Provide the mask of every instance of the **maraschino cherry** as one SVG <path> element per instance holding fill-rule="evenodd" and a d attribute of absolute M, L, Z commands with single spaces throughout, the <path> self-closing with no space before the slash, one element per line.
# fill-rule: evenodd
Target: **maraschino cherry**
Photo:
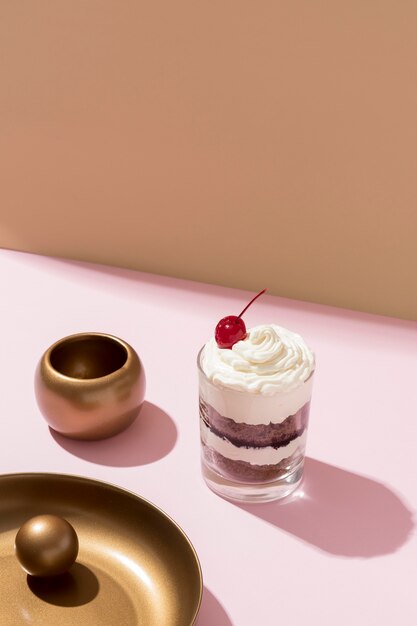
<path fill-rule="evenodd" d="M 238 316 L 230 315 L 223 318 L 217 324 L 215 331 L 215 339 L 218 346 L 220 348 L 230 349 L 234 344 L 241 340 L 245 339 L 247 333 L 245 324 L 241 316 L 242 316 L 252 303 L 267 290 L 263 289 L 248 303 Z"/>

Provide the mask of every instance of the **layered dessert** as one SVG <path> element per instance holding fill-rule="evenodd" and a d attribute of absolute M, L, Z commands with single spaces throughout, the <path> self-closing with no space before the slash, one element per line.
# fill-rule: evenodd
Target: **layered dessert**
<path fill-rule="evenodd" d="M 303 463 L 315 363 L 314 355 L 301 336 L 276 324 L 256 326 L 246 331 L 244 337 L 227 348 L 221 347 L 214 337 L 207 342 L 199 354 L 199 393 L 200 423 L 203 464 L 217 474 L 229 480 L 252 484 L 284 479 L 294 473 Z"/>

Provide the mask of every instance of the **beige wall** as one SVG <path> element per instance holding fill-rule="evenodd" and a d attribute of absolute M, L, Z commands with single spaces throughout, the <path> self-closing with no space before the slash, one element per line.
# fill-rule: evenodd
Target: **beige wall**
<path fill-rule="evenodd" d="M 416 270 L 417 262 L 417 3 L 410 0 L 249 1 L 93 0 L 19 2 L 3 0 L 0 4 L 0 246 L 95 261 L 254 290 L 268 286 L 271 293 L 417 320 Z"/>

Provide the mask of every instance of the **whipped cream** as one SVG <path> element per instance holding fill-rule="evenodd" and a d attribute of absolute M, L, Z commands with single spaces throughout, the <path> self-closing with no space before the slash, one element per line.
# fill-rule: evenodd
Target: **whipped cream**
<path fill-rule="evenodd" d="M 269 396 L 284 392 L 290 392 L 301 386 L 307 381 L 314 370 L 315 364 L 314 355 L 301 336 L 289 330 L 274 324 L 256 326 L 248 330 L 246 338 L 238 342 L 230 349 L 220 349 L 213 337 L 205 345 L 202 351 L 200 361 L 201 368 L 210 382 L 219 387 Z"/>

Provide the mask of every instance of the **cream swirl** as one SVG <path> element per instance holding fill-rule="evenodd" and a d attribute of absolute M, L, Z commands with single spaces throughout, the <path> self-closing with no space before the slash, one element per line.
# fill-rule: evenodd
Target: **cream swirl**
<path fill-rule="evenodd" d="M 278 392 L 287 392 L 294 389 L 307 380 L 314 369 L 314 355 L 301 336 L 289 330 L 274 324 L 256 326 L 249 330 L 245 339 L 236 343 L 231 349 L 222 349 L 218 347 L 214 338 L 210 339 L 206 344 L 201 355 L 201 367 L 208 379 L 214 384 L 237 390 L 272 395 Z"/>

